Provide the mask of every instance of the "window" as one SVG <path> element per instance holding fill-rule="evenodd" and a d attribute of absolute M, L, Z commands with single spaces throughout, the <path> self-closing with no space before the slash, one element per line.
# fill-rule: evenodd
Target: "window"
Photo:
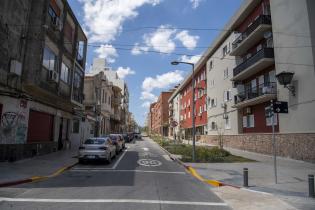
<path fill-rule="evenodd" d="M 243 116 L 243 128 L 253 128 L 254 126 L 254 115 L 246 115 L 248 116 Z"/>
<path fill-rule="evenodd" d="M 204 104 L 204 112 L 208 111 L 207 110 L 207 104 Z"/>
<path fill-rule="evenodd" d="M 69 83 L 69 68 L 63 63 L 62 62 L 61 72 L 60 76 L 61 80 L 65 82 L 65 83 Z"/>
<path fill-rule="evenodd" d="M 227 118 L 223 120 L 225 120 L 225 129 L 231 129 L 230 119 L 227 115 Z"/>
<path fill-rule="evenodd" d="M 227 67 L 225 70 L 224 68 L 224 79 L 227 79 L 229 76 L 229 71 Z"/>
<path fill-rule="evenodd" d="M 188 112 L 188 118 L 190 118 L 190 112 Z"/>
<path fill-rule="evenodd" d="M 79 130 L 80 124 L 79 120 L 75 119 L 74 118 L 73 123 L 72 132 L 77 134 L 78 132 L 79 134 Z"/>
<path fill-rule="evenodd" d="M 209 70 L 212 70 L 213 68 L 213 63 L 212 59 L 209 63 Z"/>
<path fill-rule="evenodd" d="M 229 46 L 225 45 L 222 50 L 222 57 L 225 57 L 228 53 L 228 47 Z"/>
<path fill-rule="evenodd" d="M 231 92 L 229 89 L 228 91 L 224 91 L 224 101 L 226 102 L 232 100 L 231 93 Z"/>
<path fill-rule="evenodd" d="M 202 114 L 203 110 L 203 107 L 201 105 L 199 108 L 199 114 Z"/>
<path fill-rule="evenodd" d="M 47 69 L 53 71 L 53 70 L 57 70 L 57 57 L 51 49 L 46 46 L 44 49 L 43 60 L 42 65 Z"/>
<path fill-rule="evenodd" d="M 216 130 L 217 126 L 216 128 L 216 122 L 212 121 L 211 124 L 210 130 L 211 129 L 212 130 Z"/>
<path fill-rule="evenodd" d="M 217 99 L 212 98 L 211 100 L 210 98 L 210 108 L 216 107 L 216 103 L 217 105 L 216 100 Z"/>

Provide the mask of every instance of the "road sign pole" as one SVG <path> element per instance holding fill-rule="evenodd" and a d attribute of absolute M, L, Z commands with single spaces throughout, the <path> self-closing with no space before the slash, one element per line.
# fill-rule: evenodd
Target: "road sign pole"
<path fill-rule="evenodd" d="M 275 133 L 274 116 L 275 114 L 273 106 L 273 100 L 271 100 L 271 116 L 272 132 L 272 140 L 273 150 L 274 166 L 274 170 L 275 184 L 277 184 L 277 154 L 276 150 L 277 150 L 276 146 Z"/>

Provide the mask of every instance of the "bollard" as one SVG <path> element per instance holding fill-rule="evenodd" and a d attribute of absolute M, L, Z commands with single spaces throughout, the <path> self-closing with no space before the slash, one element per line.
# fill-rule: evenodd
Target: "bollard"
<path fill-rule="evenodd" d="M 243 185 L 244 187 L 248 187 L 248 168 L 243 168 Z"/>
<path fill-rule="evenodd" d="M 314 175 L 308 175 L 309 190 L 309 197 L 315 198 L 314 185 Z"/>

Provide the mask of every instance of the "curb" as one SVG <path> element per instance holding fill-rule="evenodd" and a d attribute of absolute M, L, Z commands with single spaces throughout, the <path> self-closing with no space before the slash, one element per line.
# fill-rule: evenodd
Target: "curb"
<path fill-rule="evenodd" d="M 171 159 L 184 167 L 187 171 L 189 173 L 194 177 L 200 181 L 201 181 L 214 187 L 230 186 L 231 187 L 239 189 L 242 189 L 242 187 L 234 185 L 224 183 L 217 180 L 209 180 L 202 177 L 193 167 L 189 166 L 188 166 L 180 160 L 172 155 L 172 154 L 161 146 L 156 142 L 150 138 L 148 138 L 160 147 L 170 158 Z"/>
<path fill-rule="evenodd" d="M 0 183 L 0 187 L 5 187 L 17 185 L 27 183 L 33 182 L 40 181 L 57 176 L 64 172 L 65 171 L 71 168 L 77 164 L 77 162 L 68 166 L 63 167 L 57 170 L 57 171 L 50 175 L 44 176 L 35 176 L 25 179 L 18 180 L 6 182 Z"/>

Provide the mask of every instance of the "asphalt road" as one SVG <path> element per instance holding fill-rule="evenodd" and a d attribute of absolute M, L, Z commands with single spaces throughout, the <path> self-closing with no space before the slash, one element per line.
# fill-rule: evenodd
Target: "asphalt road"
<path fill-rule="evenodd" d="M 180 209 L 184 210 L 193 209 L 209 209 L 226 210 L 230 208 L 211 191 L 211 187 L 204 184 L 197 180 L 186 172 L 184 168 L 171 160 L 169 158 L 160 147 L 149 139 L 140 140 L 133 144 L 127 144 L 128 148 L 109 165 L 94 163 L 79 165 L 60 175 L 43 181 L 20 185 L 13 187 L 0 189 L 0 210 L 15 209 L 31 210 L 38 209 L 73 209 L 77 210 L 84 209 L 92 210 L 97 209 L 107 209 L 120 210 L 133 209 L 137 210 L 160 209 Z"/>

